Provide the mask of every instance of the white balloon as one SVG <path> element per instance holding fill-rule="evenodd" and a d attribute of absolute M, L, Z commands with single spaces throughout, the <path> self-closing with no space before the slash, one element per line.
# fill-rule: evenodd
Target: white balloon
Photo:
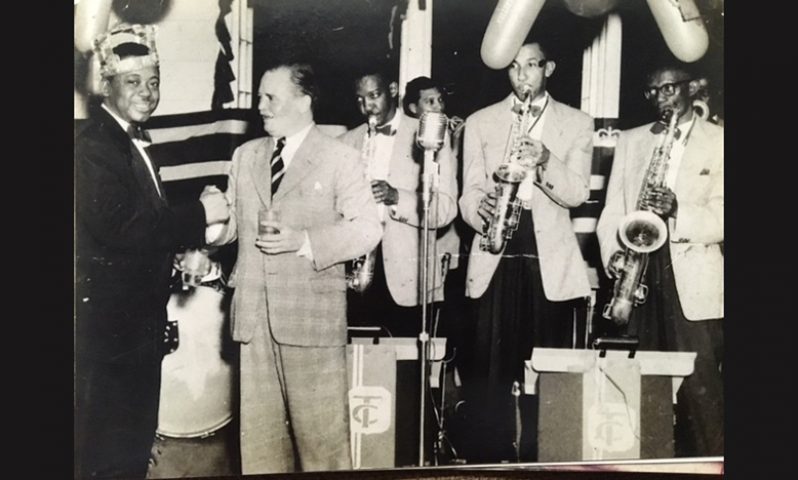
<path fill-rule="evenodd" d="M 96 37 L 103 33 L 107 30 L 112 4 L 112 0 L 81 0 L 77 5 L 75 11 L 74 39 L 75 47 L 81 52 L 85 53 L 92 49 L 92 43 Z"/>
<path fill-rule="evenodd" d="M 707 51 L 709 40 L 706 28 L 701 18 L 699 17 L 685 21 L 676 2 L 672 0 L 646 0 L 667 45 L 673 54 L 680 60 L 686 62 L 694 62 L 701 58 Z M 679 0 L 683 8 L 689 11 L 698 11 L 693 0 Z"/>
<path fill-rule="evenodd" d="M 512 61 L 522 45 L 545 1 L 546 0 L 499 0 L 486 29 L 481 47 L 481 58 L 488 67 L 495 69 L 501 69 L 507 67 Z"/>

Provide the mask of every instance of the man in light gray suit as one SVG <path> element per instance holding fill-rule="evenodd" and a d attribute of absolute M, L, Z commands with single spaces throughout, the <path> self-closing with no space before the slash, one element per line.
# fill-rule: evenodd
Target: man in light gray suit
<path fill-rule="evenodd" d="M 546 90 L 546 84 L 556 65 L 540 41 L 523 45 L 507 71 L 513 91 L 508 97 L 473 114 L 466 121 L 464 147 L 464 186 L 459 203 L 464 220 L 476 231 L 468 264 L 466 291 L 468 297 L 476 299 L 472 347 L 465 352 L 464 384 L 473 439 L 494 438 L 489 444 L 480 444 L 467 457 L 469 461 L 488 462 L 519 459 L 529 461 L 536 459 L 535 430 L 536 406 L 533 398 L 528 406 L 522 405 L 525 429 L 522 448 L 518 443 L 512 382 L 523 382 L 523 362 L 531 357 L 533 347 L 567 348 L 571 346 L 574 300 L 590 295 L 587 271 L 571 223 L 569 209 L 580 205 L 588 199 L 592 151 L 593 119 L 586 114 L 554 100 Z M 494 254 L 480 249 L 483 232 L 493 214 L 496 202 L 494 173 L 510 151 L 527 167 L 527 175 L 517 191 L 522 204 L 518 228 L 499 254 Z M 531 96 L 530 116 L 523 123 L 516 112 L 527 93 Z M 514 121 L 518 130 L 525 123 L 527 129 L 512 135 Z"/>
<path fill-rule="evenodd" d="M 724 167 L 723 128 L 702 119 L 694 109 L 693 103 L 700 90 L 703 79 L 694 73 L 694 67 L 669 59 L 649 74 L 644 95 L 660 117 L 666 109 L 678 116 L 676 132 L 668 157 L 664 185 L 650 189 L 643 197 L 643 208 L 657 214 L 667 223 L 668 237 L 665 245 L 649 254 L 647 270 L 642 282 L 648 286 L 648 299 L 632 311 L 626 333 L 637 336 L 642 350 L 692 351 L 697 353 L 693 374 L 687 377 L 677 394 L 675 440 L 676 456 L 721 456 L 724 450 L 723 383 L 721 364 L 723 356 L 724 274 L 721 246 L 724 239 Z M 660 121 L 621 132 L 615 152 L 605 205 L 597 226 L 602 258 L 608 274 L 617 274 L 616 258 L 623 257 L 623 249 L 618 240 L 618 229 L 625 215 L 636 210 L 644 179 L 655 150 L 665 137 L 667 130 Z"/>
<path fill-rule="evenodd" d="M 252 140 L 239 147 L 234 153 L 227 193 L 231 207 L 230 220 L 213 244 L 226 244 L 238 239 L 238 257 L 231 282 L 235 289 L 231 310 L 232 336 L 240 345 L 241 428 L 240 437 L 243 474 L 351 469 L 348 419 L 345 352 L 346 334 L 346 289 L 344 263 L 373 249 L 382 234 L 376 206 L 364 177 L 357 151 L 320 132 L 313 121 L 313 107 L 318 96 L 312 68 L 303 64 L 279 65 L 265 72 L 259 86 L 259 108 L 269 137 Z M 260 222 L 258 212 L 266 206 L 280 210 L 280 220 Z M 259 234 L 258 222 L 278 232 Z"/>

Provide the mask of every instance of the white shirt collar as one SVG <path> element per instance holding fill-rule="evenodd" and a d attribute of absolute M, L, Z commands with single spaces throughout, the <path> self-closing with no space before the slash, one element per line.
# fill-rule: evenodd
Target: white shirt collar
<path fill-rule="evenodd" d="M 398 128 L 400 124 L 402 119 L 403 113 L 397 108 L 393 117 L 387 124 L 390 125 L 393 130 L 398 130 Z"/>
<path fill-rule="evenodd" d="M 308 125 L 291 135 L 285 137 L 285 144 L 281 153 L 282 158 L 286 168 L 287 168 L 302 143 L 315 124 L 312 120 Z M 276 146 L 276 138 L 275 140 L 275 148 Z"/>
<path fill-rule="evenodd" d="M 122 128 L 126 133 L 132 124 L 123 119 L 110 109 L 102 102 L 101 107 L 112 116 Z M 149 142 L 141 139 L 135 138 L 130 139 L 137 145 L 142 145 L 146 147 L 150 146 L 152 144 Z"/>
<path fill-rule="evenodd" d="M 531 102 L 531 106 L 537 106 L 542 108 L 548 101 L 550 96 L 546 90 L 543 94 L 539 97 Z M 522 103 L 514 93 L 511 93 L 509 97 L 511 101 L 511 107 Z"/>
<path fill-rule="evenodd" d="M 152 178 L 159 195 L 164 196 L 158 185 L 155 169 L 149 156 L 144 147 L 150 146 L 150 143 L 136 139 L 131 139 L 134 145 L 144 160 Z M 111 116 L 122 128 L 126 133 L 131 123 L 124 120 L 116 114 L 103 103 L 101 107 L 107 111 Z"/>
<path fill-rule="evenodd" d="M 104 110 L 110 114 L 113 119 L 115 119 L 126 133 L 129 127 L 131 123 L 126 121 L 120 117 L 103 103 L 102 102 L 101 106 Z"/>

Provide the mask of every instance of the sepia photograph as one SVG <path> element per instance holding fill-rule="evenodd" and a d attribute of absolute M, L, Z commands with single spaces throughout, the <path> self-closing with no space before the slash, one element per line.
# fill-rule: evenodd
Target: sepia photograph
<path fill-rule="evenodd" d="M 448 479 L 470 472 L 623 472 L 723 475 L 724 462 L 724 0 L 74 0 L 74 479 L 258 478 L 263 475 L 329 472 L 339 478 L 379 472 L 416 472 Z"/>

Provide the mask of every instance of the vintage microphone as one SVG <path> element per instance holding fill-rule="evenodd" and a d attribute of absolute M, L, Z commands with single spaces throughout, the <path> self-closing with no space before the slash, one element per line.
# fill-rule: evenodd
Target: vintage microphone
<path fill-rule="evenodd" d="M 427 330 L 427 319 L 430 305 L 429 294 L 429 273 L 430 269 L 429 242 L 429 212 L 432 195 L 437 192 L 439 180 L 439 166 L 435 161 L 435 153 L 442 148 L 448 123 L 448 119 L 444 114 L 436 112 L 425 112 L 420 118 L 419 127 L 417 133 L 417 143 L 424 151 L 424 159 L 422 179 L 423 227 L 422 256 L 423 260 L 421 272 L 422 312 L 422 323 L 419 335 L 420 361 L 420 400 L 419 443 L 419 466 L 424 467 L 425 419 L 428 345 L 429 337 Z"/>

